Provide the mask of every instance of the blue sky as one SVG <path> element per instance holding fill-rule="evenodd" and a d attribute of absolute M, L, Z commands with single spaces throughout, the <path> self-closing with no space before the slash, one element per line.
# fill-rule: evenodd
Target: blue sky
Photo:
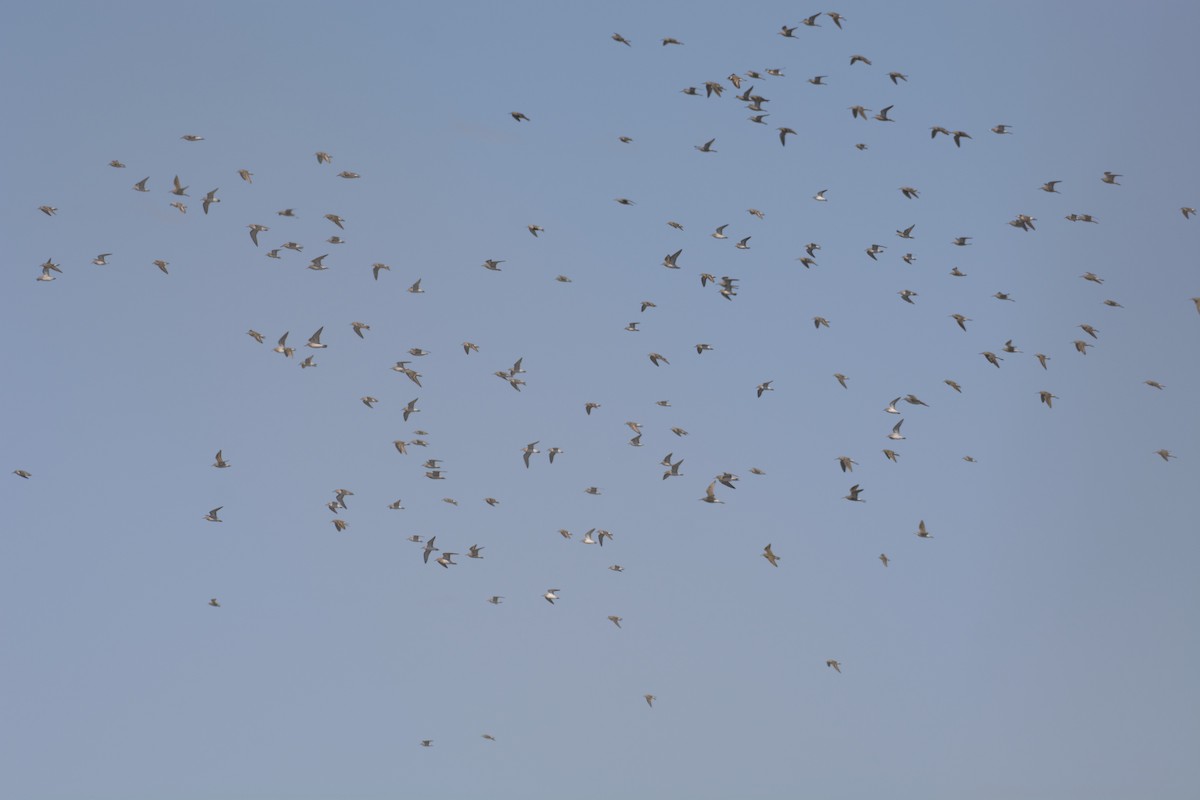
<path fill-rule="evenodd" d="M 0 167 L 5 254 L 0 329 L 11 347 L 0 431 L 6 535 L 0 538 L 0 633 L 6 646 L 0 707 L 0 790 L 24 798 L 744 797 L 1101 798 L 1192 796 L 1198 738 L 1196 528 L 1190 498 L 1200 480 L 1195 249 L 1198 164 L 1186 142 L 1195 126 L 1196 6 L 1164 2 L 1136 14 L 1111 4 L 846 3 L 844 31 L 782 3 L 346 5 L 205 3 L 29 4 L 10 11 L 0 37 L 7 160 Z M 414 534 L 460 555 L 452 568 L 423 563 Z M 753 85 L 769 116 L 758 126 L 736 95 Z M 698 502 L 717 473 L 740 476 L 713 504 Z M 727 301 L 700 273 L 737 278 L 737 296 Z M 891 123 L 851 118 L 851 105 L 890 110 Z M 325 503 L 349 488 L 341 533 Z M 521 392 L 495 376 L 522 357 Z M 422 374 L 420 388 L 390 367 L 403 358 Z M 614 533 L 603 548 L 581 544 L 590 527 Z M 424 477 L 426 458 L 442 460 L 445 481 Z M 821 245 L 811 270 L 797 262 L 811 241 Z M 970 133 L 958 148 L 931 125 Z M 1037 218 L 1033 232 L 1007 225 L 1019 213 Z M 285 330 L 296 357 L 271 352 Z M 670 451 L 683 477 L 661 478 Z M 36 282 L 47 258 L 62 271 Z M 320 326 L 325 350 L 304 347 Z M 268 225 L 254 247 L 246 226 Z M 842 499 L 858 483 L 865 504 Z M 189 197 L 167 192 L 177 174 Z"/>

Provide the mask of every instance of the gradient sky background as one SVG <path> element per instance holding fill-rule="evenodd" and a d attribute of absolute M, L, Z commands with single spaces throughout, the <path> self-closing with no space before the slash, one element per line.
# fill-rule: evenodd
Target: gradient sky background
<path fill-rule="evenodd" d="M 1196 4 L 845 2 L 843 31 L 826 18 L 781 38 L 805 10 L 783 3 L 218 3 L 26 3 L 8 9 L 0 40 L 5 245 L 0 330 L 9 346 L 3 396 L 0 565 L 0 795 L 24 798 L 778 798 L 1191 798 L 1200 782 L 1195 490 L 1200 486 L 1197 244 L 1200 224 L 1179 209 L 1198 205 Z M 755 126 L 725 76 L 770 68 L 786 75 L 751 81 L 771 116 Z M 424 565 L 415 533 L 459 554 L 478 543 L 485 559 Z M 930 407 L 902 405 L 906 441 L 889 442 L 888 400 L 911 392 Z M 716 473 L 740 475 L 719 506 L 697 502 Z M 697 279 L 702 271 L 740 279 L 731 303 Z M 853 104 L 892 109 L 893 124 L 851 119 Z M 190 187 L 186 215 L 168 206 L 173 175 Z M 524 357 L 523 392 L 493 376 Z M 351 488 L 339 534 L 324 503 Z M 423 373 L 421 389 L 388 368 L 404 357 Z M 928 133 L 933 124 L 970 132 L 962 147 Z M 727 86 L 721 98 L 680 94 L 708 80 Z M 683 459 L 682 478 L 660 479 L 666 452 Z M 615 534 L 603 548 L 580 545 L 593 526 Z M 445 482 L 424 478 L 423 459 L 444 459 Z M 47 257 L 62 267 L 53 284 L 34 281 Z M 265 252 L 291 239 L 305 248 L 270 261 Z M 809 241 L 822 244 L 811 270 L 796 261 Z M 1038 218 L 1032 233 L 1005 224 L 1019 212 Z M 627 421 L 643 423 L 643 448 L 629 447 Z M 536 439 L 542 452 L 526 470 L 519 450 Z M 203 193 L 218 186 L 221 203 L 201 214 Z M 392 448 L 422 429 L 429 447 Z M 285 330 L 296 358 L 270 351 Z M 302 347 L 320 325 L 327 350 Z M 269 225 L 256 249 L 248 224 Z M 682 247 L 678 272 L 660 261 Z M 867 503 L 842 500 L 855 482 Z M 324 252 L 328 271 L 304 269 Z M 233 467 L 210 467 L 219 448 Z"/>

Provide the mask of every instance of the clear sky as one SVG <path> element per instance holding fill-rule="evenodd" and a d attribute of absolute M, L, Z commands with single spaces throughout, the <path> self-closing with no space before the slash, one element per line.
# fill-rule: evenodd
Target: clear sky
<path fill-rule="evenodd" d="M 1200 222 L 1180 209 L 1198 205 L 1196 3 L 845 3 L 843 28 L 787 3 L 240 3 L 23 3 L 6 10 L 3 29 L 0 328 L 7 350 L 0 430 L 0 642 L 0 795 L 28 800 L 266 798 L 921 798 L 925 800 L 1192 798 L 1200 782 L 1195 490 L 1200 486 L 1198 243 Z M 736 279 L 731 299 L 700 274 Z M 402 359 L 420 373 L 421 387 L 390 367 Z M 352 490 L 336 517 L 326 506 L 338 488 Z M 437 539 L 428 564 L 411 536 Z M 603 546 L 584 544 L 591 528 L 613 533 Z M 425 478 L 428 458 L 439 459 L 445 480 Z M 763 97 L 761 125 L 741 93 Z M 286 330 L 293 358 L 271 351 Z"/>

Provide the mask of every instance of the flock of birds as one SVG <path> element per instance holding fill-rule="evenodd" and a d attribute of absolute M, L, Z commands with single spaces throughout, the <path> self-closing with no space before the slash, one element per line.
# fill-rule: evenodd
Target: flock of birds
<path fill-rule="evenodd" d="M 784 77 L 780 68 L 730 74 L 725 81 L 708 81 L 679 90 L 685 95 L 719 98 L 728 90 L 750 112 L 750 123 L 768 126 L 767 97 L 757 92 L 755 82 Z M 484 547 L 473 543 L 460 550 L 443 549 L 436 536 L 409 535 L 423 563 L 446 569 L 459 566 L 456 556 L 482 561 Z M 271 334 L 272 352 L 284 359 L 295 359 L 298 349 L 306 353 L 297 363 L 303 369 L 318 367 L 317 356 L 329 348 L 322 325 L 301 344 L 289 345 L 290 330 Z M 880 437 L 889 443 L 880 453 L 889 461 L 898 463 L 901 453 L 893 448 L 904 439 L 902 410 L 929 406 L 914 394 L 896 396 L 880 410 L 896 421 Z M 167 181 L 146 176 L 128 185 L 138 193 L 164 192 L 170 196 L 169 205 L 181 214 L 195 213 L 188 206 L 189 188 L 177 174 Z M 415 346 L 390 368 L 419 389 L 423 386 L 419 366 L 431 353 Z M 727 470 L 712 477 L 697 500 L 706 504 L 724 504 L 724 492 L 735 489 L 740 476 Z M 339 487 L 325 506 L 332 517 L 328 523 L 340 533 L 349 529 L 347 500 L 356 493 Z M 545 454 L 550 465 L 568 452 L 558 445 L 539 450 L 540 440 L 515 449 L 514 467 L 530 468 L 532 457 Z M 812 15 L 793 26 L 783 25 L 777 35 L 792 39 L 802 27 L 821 28 L 823 20 L 840 30 L 848 20 L 836 12 Z M 704 273 L 698 275 L 701 287 L 713 287 L 723 300 L 733 302 L 739 295 L 739 278 Z M 853 120 L 896 124 L 892 103 L 875 112 L 857 103 L 847 108 Z M 494 372 L 495 376 L 519 393 L 525 385 L 523 358 Z M 1010 338 L 1000 348 L 980 350 L 979 355 L 998 370 L 1008 357 L 1024 354 Z M 933 124 L 930 138 L 944 137 L 960 149 L 975 140 L 970 132 Z M 429 448 L 428 432 L 418 429 L 411 436 L 391 442 L 399 455 L 408 456 L 413 448 Z M 260 219 L 240 222 L 248 232 L 248 247 L 261 248 L 272 227 Z M 272 259 L 293 258 L 304 251 L 305 245 L 289 239 L 266 249 L 265 256 Z M 330 226 L 326 244 L 341 245 L 348 220 L 334 212 L 323 215 Z M 1085 337 L 1073 340 L 1072 348 L 1083 357 L 1099 338 L 1099 328 L 1086 323 L 1078 325 Z M 661 460 L 663 481 L 683 477 L 683 460 L 670 451 Z M 202 215 L 221 214 L 219 187 L 198 195 Z M 422 465 L 424 477 L 432 481 L 447 480 L 447 470 L 441 458 L 427 458 Z M 48 284 L 65 272 L 51 257 L 40 265 L 36 281 Z M 806 269 L 819 268 L 820 243 L 810 241 L 797 261 Z M 615 538 L 609 530 L 590 528 L 577 541 L 599 547 Z M 1041 222 L 1030 214 L 1018 214 L 1007 224 L 1024 232 L 1036 231 Z M 681 270 L 685 249 L 672 247 L 660 265 L 667 270 Z M 1118 192 L 1120 173 L 1097 170 L 1096 182 Z M 360 265 L 377 283 L 392 268 L 384 262 Z M 398 408 L 405 422 L 422 411 L 419 395 Z M 640 422 L 628 421 L 630 447 L 642 447 L 643 428 Z M 779 568 L 784 558 L 767 542 L 760 553 L 772 568 Z M 887 255 L 888 246 L 871 242 L 863 252 L 874 262 Z M 371 334 L 371 324 L 353 320 L 346 325 L 359 340 Z M 706 157 L 720 152 L 715 137 L 692 146 Z M 846 454 L 835 457 L 841 472 L 851 474 L 860 463 Z M 759 399 L 776 390 L 772 379 L 747 388 Z M 309 258 L 307 270 L 329 270 L 328 253 Z M 843 499 L 863 504 L 866 489 L 855 482 Z M 862 54 L 848 55 L 850 68 L 870 69 L 873 61 Z M 788 147 L 788 136 L 799 136 L 794 128 L 776 125 L 780 147 Z M 1070 212 L 1064 218 L 1071 222 L 1100 223 L 1091 213 Z M 921 540 L 935 537 L 922 518 L 910 532 Z M 1036 389 L 1035 394 L 1048 409 L 1060 398 L 1047 389 Z M 1015 136 L 1016 126 L 1002 122 L 989 130 L 995 136 Z M 971 318 L 956 312 L 948 315 L 958 329 L 967 334 Z M 897 87 L 910 81 L 907 74 L 892 70 L 883 78 Z M 919 201 L 921 189 L 905 185 L 896 188 L 906 200 Z M 221 470 L 235 468 L 218 448 L 211 467 Z M 511 118 L 522 125 L 536 125 L 536 116 L 513 110 Z M 1063 181 L 1055 178 L 1041 184 L 1041 192 L 1058 195 Z M 540 596 L 551 605 L 564 598 L 560 588 L 549 588 Z M 670 366 L 671 361 L 660 352 L 646 354 L 653 367 Z M 915 238 L 915 224 L 894 231 L 905 244 Z M 915 305 L 919 293 L 905 288 L 896 293 L 902 302 Z M 588 399 L 580 408 L 586 418 L 602 408 L 602 403 Z M 505 259 L 487 258 L 480 267 L 501 273 Z M 837 190 L 823 187 L 812 196 L 815 202 L 828 202 Z M 323 150 L 314 153 L 318 168 L 331 165 L 334 157 Z M 251 328 L 245 334 L 257 344 L 266 345 L 269 335 Z M 206 523 L 223 523 L 218 505 L 201 517 Z M 91 262 L 98 267 L 108 266 L 115 253 L 101 252 Z M 464 356 L 471 358 L 482 351 L 479 344 L 463 341 Z M 170 276 L 170 261 L 159 258 L 147 264 Z M 832 326 L 830 319 L 816 315 L 811 322 L 818 331 Z M 955 236 L 949 243 L 957 247 L 972 246 L 972 236 Z M 726 240 L 728 224 L 722 224 L 710 232 L 713 239 Z M 532 222 L 526 229 L 536 239 L 548 233 L 542 226 Z M 1030 355 L 1048 372 L 1050 355 L 1039 352 Z M 809 76 L 807 83 L 824 88 L 830 75 Z M 359 400 L 370 410 L 382 402 L 378 397 L 364 395 Z M 1106 297 L 1096 302 L 1110 309 L 1123 309 L 1121 302 Z M 734 248 L 749 251 L 753 235 L 738 238 Z M 1090 271 L 1079 277 L 1099 287 L 1105 280 Z M 361 179 L 360 173 L 343 170 L 334 174 L 345 181 Z M 832 376 L 844 390 L 849 388 L 849 376 L 839 371 Z M 610 39 L 626 48 L 635 43 L 618 32 Z M 420 277 L 406 289 L 414 295 L 424 294 Z M 47 203 L 37 210 L 54 218 L 60 209 Z M 992 296 L 999 302 L 1016 302 L 1010 294 L 999 290 Z M 1166 448 L 1153 451 L 1165 462 L 1177 457 Z M 181 139 L 192 144 L 206 141 L 200 134 L 185 134 Z M 661 39 L 661 47 L 683 46 L 683 42 L 671 37 Z M 298 216 L 293 207 L 278 210 L 280 220 Z M 250 185 L 255 174 L 242 168 L 236 175 Z M 696 343 L 697 356 L 715 349 L 711 343 Z M 825 665 L 841 674 L 843 663 L 831 657 Z M 657 306 L 652 300 L 638 302 L 642 315 Z M 963 392 L 960 383 L 946 378 L 944 384 L 957 393 Z M 1179 208 L 1185 221 L 1197 212 L 1192 206 Z M 641 322 L 632 320 L 624 330 L 639 334 Z M 1158 380 L 1147 379 L 1144 384 L 1156 390 L 1166 389 Z M 505 596 L 492 594 L 485 602 L 500 606 Z M 614 201 L 623 206 L 636 206 L 636 201 L 622 196 Z M 900 259 L 911 266 L 918 257 L 909 251 Z M 647 692 L 642 698 L 652 709 L 657 696 Z M 761 221 L 765 212 L 751 207 L 747 213 Z M 22 468 L 12 472 L 23 480 L 34 477 Z M 968 274 L 954 266 L 949 275 L 962 279 Z M 623 618 L 614 614 L 606 618 L 620 629 Z M 689 431 L 675 426 L 670 431 L 682 439 Z M 885 569 L 891 561 L 886 552 L 877 557 Z M 576 535 L 564 527 L 557 532 L 566 540 Z M 680 232 L 685 226 L 670 219 L 665 224 Z M 117 171 L 127 167 L 119 159 L 108 164 Z M 602 489 L 589 485 L 582 491 L 596 496 Z M 607 569 L 621 573 L 626 567 L 614 562 Z M 387 505 L 392 510 L 403 510 L 401 499 Z M 571 283 L 569 275 L 556 275 L 556 282 Z M 207 604 L 218 609 L 222 603 L 214 596 Z M 748 472 L 759 477 L 766 473 L 754 466 Z M 486 497 L 488 506 L 499 505 L 498 498 Z M 621 143 L 632 144 L 632 136 L 619 136 Z M 866 142 L 852 143 L 859 150 L 869 149 Z M 423 739 L 420 746 L 432 747 L 433 739 Z M 1191 300 L 1200 313 L 1200 296 Z M 443 501 L 456 506 L 458 501 L 447 496 Z M 482 738 L 495 740 L 489 732 Z"/>

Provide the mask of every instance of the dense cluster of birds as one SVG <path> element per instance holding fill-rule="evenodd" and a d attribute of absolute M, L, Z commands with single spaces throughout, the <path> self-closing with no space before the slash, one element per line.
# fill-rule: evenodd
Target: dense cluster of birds
<path fill-rule="evenodd" d="M 724 81 L 710 80 L 680 89 L 687 96 L 719 98 L 728 90 L 750 112 L 749 122 L 769 127 L 768 99 L 757 87 L 769 78 L 784 78 L 781 68 L 730 74 Z M 288 344 L 291 331 L 261 332 L 251 327 L 244 334 L 260 346 L 275 341 L 270 351 L 304 369 L 319 367 L 318 356 L 338 349 L 322 340 L 327 328 L 320 326 L 302 343 Z M 901 452 L 891 448 L 904 441 L 902 413 L 930 405 L 911 393 L 898 395 L 880 409 L 889 424 L 880 427 L 881 455 L 890 462 L 899 463 Z M 422 563 L 446 570 L 460 566 L 457 556 L 483 561 L 485 548 L 475 543 L 454 545 L 462 550 L 445 549 L 436 536 L 409 535 Z M 186 201 L 193 196 L 179 175 L 165 177 L 145 176 L 125 186 L 138 193 L 162 192 L 170 196 L 168 204 L 181 214 L 192 213 Z M 264 249 L 268 259 L 296 258 L 307 246 L 291 239 L 264 248 L 265 237 L 274 230 L 260 218 L 238 222 L 247 230 L 248 247 Z M 698 482 L 699 502 L 722 505 L 741 477 L 727 470 Z M 1011 338 L 995 348 L 979 351 L 979 355 L 998 370 L 1010 356 L 1035 359 L 1049 377 L 1051 356 L 1041 352 L 1026 355 Z M 513 466 L 530 469 L 535 456 L 546 456 L 546 465 L 571 455 L 560 445 L 539 449 L 539 440 L 514 448 Z M 904 124 L 896 102 L 875 110 L 856 103 L 847 107 L 852 119 L 870 123 Z M 348 499 L 356 496 L 353 490 L 338 487 L 325 505 L 332 517 L 328 523 L 339 533 L 350 529 Z M 782 25 L 777 35 L 794 40 L 801 28 L 846 27 L 847 17 L 831 12 L 809 16 L 794 25 Z M 390 368 L 418 388 L 423 387 L 419 365 L 433 353 L 414 346 Z M 734 302 L 739 295 L 739 278 L 702 272 L 698 276 L 701 287 L 711 287 L 725 301 Z M 957 148 L 970 147 L 988 133 L 970 132 L 936 124 L 929 127 L 932 140 L 941 136 Z M 502 366 L 492 373 L 518 393 L 526 386 L 523 358 L 518 358 L 509 366 Z M 416 428 L 411 436 L 391 442 L 398 454 L 408 457 L 414 448 L 429 448 L 429 432 Z M 1100 340 L 1100 328 L 1086 322 L 1077 326 L 1085 336 L 1067 344 L 1081 357 Z M 219 187 L 197 194 L 203 216 L 232 212 L 233 208 L 215 208 L 223 202 Z M 336 247 L 351 221 L 332 211 L 322 217 L 330 225 L 325 243 Z M 660 461 L 663 481 L 684 477 L 684 459 L 669 451 Z M 421 465 L 424 477 L 432 481 L 447 481 L 450 471 L 440 458 L 427 458 Z M 1098 168 L 1092 180 L 1102 191 L 1120 191 L 1122 174 Z M 575 540 L 601 548 L 616 538 L 609 530 L 592 527 Z M 37 282 L 48 283 L 68 274 L 50 257 L 38 267 Z M 820 243 L 808 242 L 797 260 L 806 270 L 819 268 Z M 683 270 L 686 248 L 670 246 L 660 265 L 667 270 Z M 1043 222 L 1028 213 L 1017 213 L 1007 224 L 1024 232 L 1034 233 Z M 1031 186 L 1031 190 L 1062 196 L 1072 182 L 1055 178 Z M 786 394 L 773 378 L 745 388 L 763 402 L 769 393 Z M 420 396 L 395 403 L 404 422 L 422 412 Z M 356 266 L 378 283 L 392 268 L 384 262 Z M 540 595 L 549 605 L 570 601 L 570 589 L 548 588 Z M 1029 392 L 1050 410 L 1060 398 L 1049 389 L 1038 387 Z M 340 325 L 361 340 L 373 331 L 367 322 L 347 321 Z M 888 246 L 869 242 L 862 252 L 874 263 L 888 256 Z M 722 152 L 715 137 L 691 146 L 706 158 Z M 760 553 L 772 568 L 779 568 L 785 558 L 768 542 Z M 627 442 L 631 447 L 643 447 L 643 424 L 632 420 L 624 423 L 634 435 Z M 863 483 L 853 483 L 843 499 L 853 503 L 867 503 Z M 994 137 L 1018 136 L 1020 126 L 1000 122 L 989 130 Z M 604 405 L 596 398 L 578 403 L 582 418 L 592 418 Z M 873 61 L 863 54 L 847 54 L 849 69 L 872 69 Z M 330 270 L 329 252 L 309 258 L 306 268 L 315 271 Z M 845 454 L 834 458 L 841 473 L 853 473 L 860 462 Z M 896 87 L 910 83 L 908 74 L 891 70 L 880 78 Z M 812 194 L 813 201 L 826 204 L 837 196 L 837 187 L 825 187 Z M 933 530 L 920 518 L 910 532 L 919 539 L 934 539 Z M 795 127 L 775 126 L 780 147 L 789 147 L 788 137 L 798 137 Z M 221 448 L 215 450 L 213 469 L 237 469 Z M 90 263 L 101 268 L 119 262 L 119 255 L 102 251 Z M 1063 215 L 1068 222 L 1101 223 L 1092 214 L 1072 211 Z M 895 230 L 896 237 L 907 243 L 918 238 L 916 223 Z M 324 151 L 313 153 L 317 169 L 333 168 L 334 156 Z M 964 334 L 972 318 L 954 311 L 946 316 Z M 537 115 L 516 111 L 509 113 L 514 122 L 535 127 Z M 662 353 L 651 351 L 645 355 L 654 367 L 669 367 L 672 361 Z M 920 201 L 921 189 L 904 184 L 895 188 L 907 200 Z M 466 340 L 461 344 L 465 358 L 477 359 L 484 347 Z M 394 401 L 364 394 L 359 400 L 369 410 Z M 903 303 L 916 306 L 919 293 L 906 288 L 895 292 Z M 1099 297 L 1095 303 L 1118 314 L 1123 305 L 1113 298 Z M 480 268 L 501 273 L 506 260 L 488 257 Z M 169 276 L 171 261 L 159 258 L 145 265 Z M 526 228 L 535 239 L 554 234 L 533 221 Z M 1168 461 L 1177 458 L 1174 452 L 1148 446 L 1147 453 Z M 716 240 L 730 239 L 728 223 L 717 226 L 709 235 Z M 816 331 L 833 327 L 835 321 L 816 315 L 811 320 Z M 223 523 L 218 505 L 200 517 L 208 523 Z M 821 74 L 806 78 L 810 85 L 826 88 L 830 75 Z M 1089 270 L 1079 277 L 1098 288 L 1106 281 Z M 947 242 L 956 247 L 971 247 L 973 236 L 961 235 Z M 612 41 L 627 48 L 636 43 L 619 32 L 611 34 Z M 59 207 L 45 203 L 35 209 L 52 218 L 59 214 Z M 750 250 L 752 234 L 735 239 L 735 249 Z M 203 147 L 205 136 L 189 133 L 180 140 Z M 344 170 L 330 174 L 351 181 L 364 177 L 360 173 Z M 253 184 L 254 173 L 243 167 L 235 175 L 247 184 Z M 832 375 L 842 389 L 849 389 L 850 376 L 841 372 Z M 1009 292 L 997 291 L 992 297 L 999 302 L 1018 302 Z M 698 357 L 717 348 L 709 342 L 694 345 Z M 415 295 L 424 294 L 421 277 L 405 289 Z M 652 300 L 639 300 L 639 315 L 657 307 Z M 661 47 L 684 46 L 683 42 L 669 36 L 661 39 Z M 295 208 L 277 210 L 279 219 L 297 218 Z M 964 391 L 958 381 L 948 378 L 943 381 L 955 394 Z M 479 599 L 499 607 L 505 599 L 501 594 Z M 625 332 L 641 333 L 641 320 L 628 322 Z M 825 665 L 840 674 L 844 664 L 832 657 Z M 915 263 L 917 255 L 911 251 L 898 256 L 906 265 Z M 1167 388 L 1157 380 L 1147 378 L 1143 383 L 1157 391 Z M 1187 221 L 1197 212 L 1192 206 L 1178 208 Z M 618 196 L 614 201 L 623 206 L 637 206 L 633 199 Z M 664 222 L 672 230 L 683 231 L 685 226 L 674 219 Z M 681 439 L 690 435 L 683 427 L 671 427 L 671 432 Z M 588 485 L 580 492 L 599 496 L 602 488 Z M 747 214 L 762 221 L 767 214 L 751 207 Z M 614 614 L 606 616 L 618 630 L 624 618 Z M 885 552 L 876 556 L 885 569 L 892 560 Z M 573 532 L 563 527 L 557 531 L 565 539 L 575 539 Z M 22 468 L 12 472 L 23 480 L 34 477 Z M 956 266 L 948 273 L 957 279 L 968 275 Z M 397 512 L 404 508 L 399 498 L 386 505 Z M 655 694 L 642 695 L 648 707 L 654 708 Z M 128 168 L 121 160 L 108 163 L 116 171 Z M 626 568 L 615 562 L 606 568 L 619 574 Z M 848 143 L 859 150 L 869 149 L 867 142 Z M 748 473 L 764 477 L 765 471 L 750 466 Z M 207 600 L 211 608 L 223 607 L 216 597 Z M 482 499 L 491 507 L 501 500 L 490 496 Z M 572 278 L 559 274 L 554 280 L 570 284 Z M 632 144 L 632 136 L 619 136 L 621 143 Z M 455 506 L 459 500 L 446 496 L 442 501 Z M 1200 313 L 1200 297 L 1192 297 L 1196 311 Z M 432 747 L 433 739 L 423 739 L 420 746 Z M 973 463 L 975 459 L 967 454 L 962 460 Z M 657 405 L 670 408 L 669 400 Z M 537 597 L 531 587 L 526 594 Z M 485 732 L 483 739 L 496 738 Z"/>

